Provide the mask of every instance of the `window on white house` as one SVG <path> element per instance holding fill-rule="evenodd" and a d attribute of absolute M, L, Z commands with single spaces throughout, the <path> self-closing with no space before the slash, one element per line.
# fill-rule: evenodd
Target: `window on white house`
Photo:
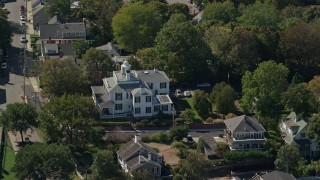
<path fill-rule="evenodd" d="M 115 104 L 115 110 L 122 110 L 122 104 Z"/>
<path fill-rule="evenodd" d="M 146 102 L 151 102 L 151 96 L 146 96 Z"/>
<path fill-rule="evenodd" d="M 158 173 L 158 167 L 154 167 L 153 170 L 154 173 Z"/>
<path fill-rule="evenodd" d="M 135 114 L 140 114 L 140 106 L 139 108 L 135 108 Z"/>
<path fill-rule="evenodd" d="M 167 84 L 165 83 L 167 82 L 161 82 L 160 85 L 160 89 L 165 89 Z"/>
<path fill-rule="evenodd" d="M 122 93 L 116 93 L 116 100 L 122 100 Z"/>
<path fill-rule="evenodd" d="M 158 112 L 159 110 L 159 106 L 154 106 L 154 112 Z"/>
<path fill-rule="evenodd" d="M 163 111 L 168 111 L 168 105 L 163 105 L 162 108 Z"/>
<path fill-rule="evenodd" d="M 151 113 L 151 107 L 146 107 L 146 113 Z"/>
<path fill-rule="evenodd" d="M 135 103 L 140 103 L 140 97 L 135 97 Z"/>

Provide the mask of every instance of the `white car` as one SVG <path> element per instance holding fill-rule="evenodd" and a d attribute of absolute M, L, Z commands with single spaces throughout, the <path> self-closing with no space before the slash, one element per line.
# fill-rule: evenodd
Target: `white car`
<path fill-rule="evenodd" d="M 2 63 L 1 65 L 1 69 L 6 69 L 7 67 L 7 63 Z"/>
<path fill-rule="evenodd" d="M 27 41 L 26 37 L 24 36 L 26 35 L 22 35 L 20 38 L 20 42 L 22 43 L 26 43 Z"/>
<path fill-rule="evenodd" d="M 26 27 L 26 21 L 25 20 L 21 20 L 20 23 L 20 24 L 22 27 Z"/>
<path fill-rule="evenodd" d="M 26 21 L 26 16 L 25 15 L 21 15 L 20 18 L 21 21 Z"/>

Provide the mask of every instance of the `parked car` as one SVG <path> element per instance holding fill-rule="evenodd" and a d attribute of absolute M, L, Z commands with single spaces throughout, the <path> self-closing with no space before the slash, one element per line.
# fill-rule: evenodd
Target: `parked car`
<path fill-rule="evenodd" d="M 183 98 L 184 96 L 183 92 L 179 89 L 176 89 L 175 94 L 176 97 L 179 98 Z"/>
<path fill-rule="evenodd" d="M 7 69 L 7 63 L 5 62 L 4 61 L 1 65 L 1 69 Z"/>
<path fill-rule="evenodd" d="M 26 16 L 24 15 L 20 15 L 20 20 L 22 21 L 26 21 Z"/>
<path fill-rule="evenodd" d="M 183 141 L 184 142 L 188 144 L 192 144 L 195 143 L 195 142 L 190 134 L 189 136 L 188 134 L 187 138 L 184 138 Z"/>
<path fill-rule="evenodd" d="M 26 43 L 27 41 L 25 34 L 24 36 L 23 34 L 20 38 L 20 42 L 22 43 Z"/>
<path fill-rule="evenodd" d="M 192 96 L 191 91 L 187 90 L 188 91 L 184 91 L 183 93 L 185 97 L 191 97 Z"/>
<path fill-rule="evenodd" d="M 20 12 L 24 12 L 25 10 L 25 8 L 22 4 L 20 7 Z"/>
<path fill-rule="evenodd" d="M 26 26 L 26 20 L 21 20 L 20 23 L 21 26 L 24 27 Z"/>

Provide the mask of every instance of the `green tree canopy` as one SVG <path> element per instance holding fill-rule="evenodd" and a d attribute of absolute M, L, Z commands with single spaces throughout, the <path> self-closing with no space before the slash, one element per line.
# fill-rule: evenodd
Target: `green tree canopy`
<path fill-rule="evenodd" d="M 40 82 L 43 90 L 46 93 L 53 96 L 61 96 L 65 94 L 88 93 L 90 91 L 87 78 L 86 78 L 85 74 L 75 67 L 75 65 L 71 61 L 65 60 L 51 59 L 43 62 L 41 66 Z"/>
<path fill-rule="evenodd" d="M 320 27 L 310 23 L 301 23 L 297 25 L 289 28 L 281 32 L 279 43 L 279 48 L 282 55 L 283 55 L 285 64 L 291 69 L 295 69 L 299 74 L 303 74 L 306 79 L 312 78 L 313 76 L 318 74 L 320 69 L 319 67 L 320 63 L 320 53 L 317 48 L 320 44 Z"/>
<path fill-rule="evenodd" d="M 36 112 L 35 108 L 28 104 L 22 103 L 15 103 L 13 104 L 9 104 L 8 103 L 7 108 L 4 112 L 3 117 L 4 115 L 4 120 L 9 130 L 15 132 L 19 132 L 21 136 L 22 142 L 24 141 L 23 134 L 23 132 L 27 131 L 30 128 L 32 128 L 37 125 L 37 119 L 36 121 L 37 116 L 37 112 Z"/>
<path fill-rule="evenodd" d="M 290 173 L 296 174 L 297 173 L 297 169 L 300 161 L 302 161 L 302 157 L 300 155 L 299 150 L 296 146 L 292 145 L 283 145 L 279 150 L 277 155 L 277 159 L 275 161 L 276 168 L 281 171 L 283 171 L 285 172 L 288 165 L 288 169 Z"/>
<path fill-rule="evenodd" d="M 183 138 L 187 137 L 188 133 L 188 127 L 186 126 L 175 126 L 169 129 L 169 138 L 172 140 L 178 140 L 178 141 L 183 139 Z"/>
<path fill-rule="evenodd" d="M 303 113 L 303 115 L 309 117 L 312 113 L 316 112 L 316 103 L 315 98 L 310 90 L 307 89 L 307 84 L 303 83 L 298 84 L 293 86 L 290 86 L 286 92 L 284 94 L 282 98 L 282 102 L 286 108 L 293 111 L 297 114 L 299 114 Z"/>
<path fill-rule="evenodd" d="M 242 106 L 247 113 L 253 110 L 253 103 L 256 97 L 257 103 L 257 113 L 263 117 L 271 117 L 277 119 L 281 113 L 282 107 L 281 100 L 282 94 L 286 89 L 288 83 L 287 82 L 288 69 L 282 64 L 278 64 L 271 60 L 259 64 L 258 68 L 253 72 L 246 72 L 242 79 L 242 90 L 243 94 L 242 101 Z"/>
<path fill-rule="evenodd" d="M 102 51 L 95 48 L 88 48 L 90 49 L 86 50 L 82 57 L 83 62 L 83 66 L 88 66 L 86 65 L 92 64 L 95 66 L 96 70 L 102 70 L 103 67 L 110 71 L 112 70 L 112 67 L 113 63 L 109 56 Z"/>
<path fill-rule="evenodd" d="M 184 119 L 187 123 L 193 123 L 195 119 L 196 114 L 195 113 L 192 109 L 184 109 L 186 110 L 182 111 L 180 115 L 179 116 L 179 117 Z"/>
<path fill-rule="evenodd" d="M 180 170 L 179 174 L 185 179 L 204 179 L 205 177 L 204 169 L 207 165 L 208 163 L 203 154 L 198 152 L 190 151 L 186 157 L 186 159 L 181 160 L 179 163 Z"/>
<path fill-rule="evenodd" d="M 320 125 L 319 127 L 320 121 L 320 114 L 318 113 L 314 115 L 310 118 L 308 123 L 309 127 L 307 131 L 307 134 L 310 139 L 314 139 L 320 146 Z"/>
<path fill-rule="evenodd" d="M 243 25 L 251 28 L 254 30 L 258 28 L 258 27 L 265 26 L 277 27 L 279 21 L 278 16 L 278 12 L 275 7 L 267 4 L 261 3 L 260 1 L 256 1 L 254 4 L 247 6 L 242 15 L 238 18 L 238 22 Z"/>
<path fill-rule="evenodd" d="M 204 118 L 208 117 L 209 113 L 212 111 L 211 108 L 212 107 L 208 99 L 208 96 L 205 92 L 200 90 L 196 90 L 195 92 L 194 90 L 194 94 L 192 98 L 193 105 L 199 116 L 202 116 L 200 117 Z"/>
<path fill-rule="evenodd" d="M 52 15 L 56 15 L 54 14 L 59 13 L 60 16 L 65 17 L 65 18 L 70 17 L 71 13 L 71 1 L 69 0 L 45 0 L 43 1 L 47 4 L 46 8 L 46 12 L 50 13 Z"/>
<path fill-rule="evenodd" d="M 226 86 L 222 88 L 222 89 L 216 98 L 215 103 L 216 101 L 216 107 L 218 111 L 219 112 L 223 114 L 234 113 L 236 110 L 235 101 L 237 98 L 237 94 L 235 90 L 229 85 Z"/>
<path fill-rule="evenodd" d="M 13 170 L 16 174 L 17 178 L 22 179 L 71 179 L 70 174 L 75 171 L 75 163 L 72 157 L 70 150 L 65 146 L 54 144 L 44 144 L 36 143 L 34 144 L 25 146 L 25 147 L 18 151 L 15 157 L 15 164 Z"/>
<path fill-rule="evenodd" d="M 216 101 L 216 100 L 218 96 L 222 91 L 222 89 L 228 85 L 227 83 L 223 81 L 224 82 L 222 82 L 215 84 L 210 94 L 210 101 L 212 104 L 217 102 Z"/>
<path fill-rule="evenodd" d="M 114 160 L 115 158 L 112 152 L 108 150 L 99 150 L 95 155 L 94 160 L 92 166 L 92 175 L 93 179 L 98 180 L 102 180 L 109 179 L 115 177 L 117 173 L 119 173 L 116 168 Z"/>
<path fill-rule="evenodd" d="M 158 34 L 156 40 L 156 45 L 157 57 L 154 61 L 157 65 L 160 61 L 161 68 L 168 73 L 171 78 L 175 81 L 179 82 L 184 81 L 194 82 L 198 81 L 197 75 L 202 74 L 201 80 L 205 81 L 209 78 L 210 74 L 209 68 L 212 64 L 212 56 L 209 48 L 202 38 L 200 34 L 194 26 L 190 22 L 186 20 L 185 16 L 180 14 L 176 14 L 171 16 L 169 21 L 165 24 L 163 28 Z"/>
<path fill-rule="evenodd" d="M 127 6 L 122 7 L 117 13 L 114 17 L 112 21 L 112 27 L 114 34 L 116 40 L 120 47 L 129 51 L 134 52 L 138 50 L 143 48 L 150 47 L 154 44 L 154 40 L 158 31 L 159 31 L 162 25 L 162 21 L 161 16 L 153 6 L 149 5 L 144 5 L 139 3 L 135 3 Z"/>
<path fill-rule="evenodd" d="M 235 21 L 238 13 L 237 10 L 232 2 L 228 1 L 223 1 L 225 2 L 216 2 L 207 4 L 204 10 L 203 11 L 202 20 L 205 21 L 212 21 L 226 24 L 227 23 L 234 21 Z"/>
<path fill-rule="evenodd" d="M 63 96 L 55 98 L 51 100 L 43 106 L 43 109 L 39 117 L 41 123 L 41 127 L 46 134 L 49 141 L 60 142 L 60 141 L 78 145 L 79 146 L 83 146 L 92 140 L 90 136 L 92 132 L 92 126 L 98 116 L 97 110 L 93 102 L 91 97 L 86 97 L 78 95 L 63 95 Z"/>
<path fill-rule="evenodd" d="M 72 45 L 72 49 L 74 53 L 76 58 L 81 59 L 83 55 L 90 47 L 90 43 L 84 40 L 77 40 L 73 42 Z"/>
<path fill-rule="evenodd" d="M 316 100 L 319 104 L 320 100 L 320 76 L 318 75 L 317 75 L 313 77 L 313 79 L 308 82 L 308 88 L 313 94 L 316 99 Z"/>

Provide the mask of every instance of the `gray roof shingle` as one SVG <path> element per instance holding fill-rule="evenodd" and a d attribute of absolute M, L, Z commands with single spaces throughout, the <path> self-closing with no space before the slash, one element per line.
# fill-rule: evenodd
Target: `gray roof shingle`
<path fill-rule="evenodd" d="M 296 178 L 291 174 L 279 171 L 272 171 L 272 172 L 259 176 L 264 180 L 296 180 Z"/>
<path fill-rule="evenodd" d="M 64 38 L 62 32 L 82 32 L 86 33 L 86 31 L 84 23 L 68 23 L 66 24 L 48 24 L 40 25 L 40 29 L 39 27 L 40 33 L 40 39 L 49 39 L 49 37 L 53 39 L 85 39 L 85 36 L 75 37 L 71 37 L 71 36 L 67 38 L 65 36 Z"/>
<path fill-rule="evenodd" d="M 265 129 L 255 118 L 244 115 L 240 116 L 239 116 L 225 120 L 224 122 L 229 130 L 233 132 L 263 132 L 267 131 Z"/>

